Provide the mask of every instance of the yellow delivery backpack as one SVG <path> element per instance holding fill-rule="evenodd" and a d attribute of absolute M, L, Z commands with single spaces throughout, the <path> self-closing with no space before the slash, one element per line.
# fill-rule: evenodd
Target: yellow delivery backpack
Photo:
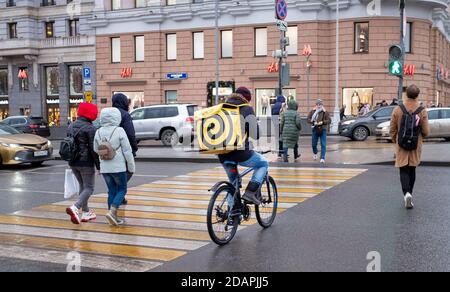
<path fill-rule="evenodd" d="M 224 103 L 210 108 L 208 108 L 195 112 L 194 118 L 196 123 L 196 132 L 200 153 L 207 154 L 226 154 L 233 151 L 245 148 L 245 144 L 247 136 L 243 134 L 242 123 L 241 119 L 243 119 L 240 114 L 240 108 L 246 106 L 250 106 L 249 104 L 237 105 Z"/>

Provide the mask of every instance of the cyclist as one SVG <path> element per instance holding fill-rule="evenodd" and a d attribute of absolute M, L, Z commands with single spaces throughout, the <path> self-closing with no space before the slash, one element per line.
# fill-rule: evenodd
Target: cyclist
<path fill-rule="evenodd" d="M 237 178 L 238 175 L 235 170 L 236 165 L 252 168 L 254 169 L 253 176 L 242 198 L 247 201 L 260 206 L 261 202 L 256 196 L 267 175 L 269 166 L 268 161 L 260 154 L 252 150 L 253 146 L 249 139 L 250 138 L 257 140 L 259 139 L 259 128 L 254 110 L 250 105 L 241 107 L 240 110 L 241 117 L 245 120 L 245 126 L 242 127 L 243 133 L 242 134 L 247 137 L 245 145 L 245 149 L 241 149 L 233 151 L 227 154 L 219 155 L 219 159 L 227 174 L 230 182 L 234 182 Z M 245 87 L 241 87 L 236 90 L 235 94 L 230 95 L 226 101 L 227 104 L 240 105 L 251 103 L 252 97 L 250 90 Z"/>

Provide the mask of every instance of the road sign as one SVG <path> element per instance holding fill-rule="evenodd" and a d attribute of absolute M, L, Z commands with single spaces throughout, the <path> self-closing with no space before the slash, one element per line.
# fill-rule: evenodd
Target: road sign
<path fill-rule="evenodd" d="M 84 79 L 90 79 L 91 77 L 91 69 L 89 67 L 85 67 L 84 69 L 83 67 L 83 75 Z"/>
<path fill-rule="evenodd" d="M 92 84 L 92 80 L 90 79 L 85 79 L 84 81 L 83 79 L 83 84 L 86 86 L 91 86 Z"/>
<path fill-rule="evenodd" d="M 275 6 L 276 14 L 276 19 L 281 20 L 285 20 L 287 16 L 287 4 L 286 0 L 277 0 L 276 3 L 276 8 Z"/>
<path fill-rule="evenodd" d="M 276 22 L 277 26 L 280 31 L 287 31 L 288 29 L 288 23 L 286 21 L 278 20 L 277 18 Z"/>
<path fill-rule="evenodd" d="M 93 92 L 91 91 L 86 91 L 85 94 L 85 99 L 87 103 L 92 103 L 93 99 Z"/>
<path fill-rule="evenodd" d="M 170 73 L 166 75 L 166 78 L 169 80 L 183 80 L 188 78 L 188 74 L 186 73 Z"/>

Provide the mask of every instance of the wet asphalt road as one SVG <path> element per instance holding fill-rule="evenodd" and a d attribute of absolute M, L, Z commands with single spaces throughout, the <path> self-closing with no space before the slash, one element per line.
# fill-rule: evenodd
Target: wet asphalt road
<path fill-rule="evenodd" d="M 415 200 L 416 210 L 406 211 L 403 205 L 397 170 L 391 167 L 369 166 L 367 172 L 289 210 L 278 217 L 274 226 L 266 231 L 256 225 L 239 232 L 231 244 L 221 248 L 211 244 L 165 265 L 154 271 L 234 271 L 365 271 L 368 264 L 367 253 L 375 251 L 381 254 L 381 271 L 450 271 L 450 203 L 449 188 L 450 169 L 426 167 L 419 169 Z M 64 200 L 62 196 L 65 164 L 59 162 L 50 162 L 38 170 L 26 166 L 0 169 L 0 215 Z M 174 163 L 164 164 L 138 163 L 138 174 L 132 181 L 133 186 L 157 180 L 167 176 L 173 176 L 211 167 L 217 165 L 179 164 Z M 0 258 L 0 271 L 65 271 L 66 267 L 62 265 Z M 99 178 L 96 193 L 105 191 L 104 181 Z M 94 269 L 85 269 L 82 271 L 97 271 Z"/>

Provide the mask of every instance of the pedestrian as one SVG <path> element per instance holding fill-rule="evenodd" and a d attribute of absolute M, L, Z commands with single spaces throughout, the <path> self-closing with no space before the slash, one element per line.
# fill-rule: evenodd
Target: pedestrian
<path fill-rule="evenodd" d="M 120 127 L 124 129 L 129 141 L 132 148 L 133 155 L 135 158 L 138 150 L 138 145 L 135 132 L 133 121 L 129 112 L 131 101 L 129 98 L 122 93 L 115 93 L 112 98 L 112 103 L 113 107 L 118 109 L 120 111 L 122 120 Z M 129 182 L 133 175 L 131 172 L 127 171 L 127 181 Z M 124 198 L 123 204 L 127 205 L 128 201 Z"/>
<path fill-rule="evenodd" d="M 345 113 L 347 106 L 344 104 L 342 108 L 340 110 L 340 119 L 341 121 L 347 118 Z"/>
<path fill-rule="evenodd" d="M 319 99 L 316 103 L 316 107 L 309 114 L 308 118 L 308 122 L 312 127 L 312 137 L 313 159 L 316 161 L 318 158 L 318 143 L 320 139 L 321 145 L 321 150 L 320 161 L 323 165 L 325 163 L 327 143 L 327 128 L 331 123 L 331 119 L 329 114 L 326 110 L 323 104 L 323 101 Z"/>
<path fill-rule="evenodd" d="M 298 112 L 298 104 L 295 100 L 291 100 L 288 104 L 288 108 L 282 118 L 281 125 L 282 133 L 282 137 L 284 153 L 284 162 L 288 162 L 288 153 L 289 149 L 294 149 L 294 158 L 296 162 L 300 158 L 298 140 L 299 142 L 300 132 L 302 128 L 301 123 L 301 118 Z"/>
<path fill-rule="evenodd" d="M 367 102 L 361 109 L 360 111 L 360 115 L 363 116 L 367 115 L 370 111 L 370 106 Z"/>
<path fill-rule="evenodd" d="M 110 224 L 114 226 L 122 225 L 124 221 L 118 217 L 118 211 L 123 202 L 125 196 L 127 192 L 127 172 L 133 174 L 135 171 L 135 162 L 132 149 L 124 129 L 120 127 L 121 121 L 121 114 L 119 110 L 115 108 L 107 108 L 102 110 L 100 119 L 101 127 L 96 133 L 94 143 L 94 150 L 100 155 L 100 171 L 104 178 L 108 188 L 108 207 L 109 211 L 106 216 Z"/>
<path fill-rule="evenodd" d="M 441 103 L 439 103 L 438 106 L 438 108 L 443 108 L 443 104 Z"/>
<path fill-rule="evenodd" d="M 405 206 L 408 210 L 414 208 L 413 199 L 413 195 L 416 178 L 416 168 L 420 165 L 423 145 L 423 138 L 428 136 L 430 132 L 427 111 L 419 105 L 418 98 L 420 94 L 420 90 L 416 85 L 412 85 L 407 88 L 407 98 L 402 106 L 396 108 L 393 113 L 390 129 L 390 135 L 393 141 L 396 145 L 396 167 L 400 169 L 400 177 L 404 197 Z"/>
<path fill-rule="evenodd" d="M 94 191 L 95 185 L 95 178 L 96 170 L 100 171 L 100 163 L 98 155 L 94 150 L 94 140 L 96 129 L 92 122 L 97 119 L 98 113 L 98 109 L 96 105 L 88 103 L 80 103 L 78 110 L 78 119 L 69 126 L 68 135 L 74 136 L 74 142 L 77 146 L 76 153 L 74 160 L 69 162 L 70 167 L 79 184 L 80 188 L 79 197 L 75 204 L 65 210 L 71 218 L 72 223 L 77 224 L 94 220 L 97 218 L 95 212 L 88 207 L 88 202 Z"/>
<path fill-rule="evenodd" d="M 398 106 L 399 105 L 398 100 L 398 98 L 394 98 L 391 104 L 389 105 L 394 106 Z"/>
<path fill-rule="evenodd" d="M 286 98 L 282 95 L 278 95 L 277 98 L 276 102 L 272 107 L 272 122 L 274 126 L 275 132 L 275 136 L 278 143 L 279 148 L 278 149 L 278 157 L 281 158 L 283 154 L 283 142 L 281 138 L 281 127 L 280 127 L 282 115 L 283 114 L 286 101 Z"/>

